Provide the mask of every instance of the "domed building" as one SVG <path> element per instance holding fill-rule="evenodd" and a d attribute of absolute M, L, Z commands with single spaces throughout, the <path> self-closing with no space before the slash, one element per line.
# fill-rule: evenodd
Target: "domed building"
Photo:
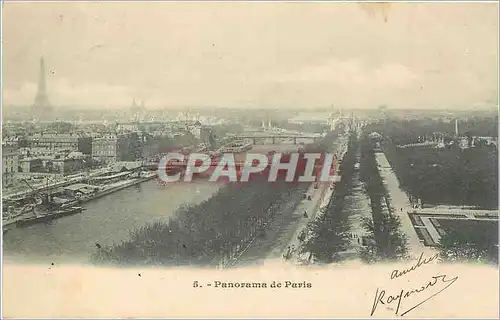
<path fill-rule="evenodd" d="M 368 136 L 371 140 L 375 140 L 380 141 L 382 140 L 382 135 L 377 132 L 371 132 Z"/>
<path fill-rule="evenodd" d="M 380 144 L 382 140 L 382 135 L 376 132 L 371 132 L 368 136 L 372 145 L 375 151 L 380 151 Z"/>

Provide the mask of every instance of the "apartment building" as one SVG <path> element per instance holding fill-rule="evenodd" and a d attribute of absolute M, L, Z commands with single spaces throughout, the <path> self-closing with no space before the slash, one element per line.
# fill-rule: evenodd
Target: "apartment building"
<path fill-rule="evenodd" d="M 64 150 L 81 152 L 84 154 L 88 155 L 92 154 L 92 137 L 89 136 L 83 133 L 55 134 L 50 134 L 38 133 L 33 135 L 22 138 L 19 142 L 19 147 L 32 148 L 43 148 L 51 151 Z"/>
<path fill-rule="evenodd" d="M 139 134 L 136 132 L 131 132 L 129 133 L 124 133 L 120 134 L 114 133 L 105 133 L 92 139 L 92 158 L 97 161 L 108 164 L 120 161 L 135 161 L 141 159 L 141 140 Z"/>
<path fill-rule="evenodd" d="M 13 183 L 16 178 L 18 172 L 19 164 L 19 155 L 16 147 L 8 146 L 2 146 L 2 185 L 7 186 L 12 183 Z"/>

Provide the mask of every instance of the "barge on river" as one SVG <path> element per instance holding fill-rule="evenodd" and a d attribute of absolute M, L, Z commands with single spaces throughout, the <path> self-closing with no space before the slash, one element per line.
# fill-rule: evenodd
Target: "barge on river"
<path fill-rule="evenodd" d="M 109 194 L 143 182 L 152 179 L 156 176 L 156 172 L 109 172 L 109 173 L 92 179 L 95 185 L 81 183 L 77 183 L 57 189 L 51 190 L 50 194 L 36 191 L 34 195 L 15 201 L 4 203 L 4 215 L 7 216 L 3 221 L 3 233 L 14 227 L 22 227 L 38 223 L 42 223 L 70 215 L 76 214 L 83 211 L 82 204 Z"/>
<path fill-rule="evenodd" d="M 25 227 L 36 224 L 41 223 L 45 223 L 62 217 L 76 214 L 82 212 L 83 208 L 80 206 L 71 206 L 73 207 L 61 208 L 56 210 L 43 213 L 36 213 L 33 216 L 20 219 L 20 220 L 16 221 L 16 227 Z"/>

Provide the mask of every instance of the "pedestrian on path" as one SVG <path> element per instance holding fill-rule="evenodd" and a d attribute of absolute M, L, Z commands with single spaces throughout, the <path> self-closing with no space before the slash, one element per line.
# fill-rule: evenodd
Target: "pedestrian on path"
<path fill-rule="evenodd" d="M 303 216 L 304 218 L 308 218 L 308 215 L 306 210 L 305 209 Z"/>
<path fill-rule="evenodd" d="M 287 246 L 287 250 L 286 251 L 283 255 L 283 258 L 286 260 L 288 260 L 290 256 L 290 252 L 291 250 L 290 246 Z"/>
<path fill-rule="evenodd" d="M 300 242 L 304 242 L 305 238 L 305 234 L 304 230 L 299 234 L 298 239 Z"/>

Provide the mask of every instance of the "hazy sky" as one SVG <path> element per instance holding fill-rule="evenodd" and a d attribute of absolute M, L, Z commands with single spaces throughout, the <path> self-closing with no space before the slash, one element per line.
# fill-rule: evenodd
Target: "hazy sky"
<path fill-rule="evenodd" d="M 358 4 L 332 3 L 43 3 L 8 3 L 3 3 L 3 95 L 5 104 L 32 105 L 36 91 L 40 55 L 46 56 L 48 94 L 52 104 L 108 107 L 130 106 L 133 97 L 144 100 L 147 107 L 198 105 L 253 107 L 321 107 L 333 104 L 343 107 L 375 107 L 383 103 L 395 108 L 425 107 L 430 108 L 470 106 L 487 102 L 498 103 L 498 5 L 490 3 L 392 4 L 387 7 L 387 22 L 380 12 L 372 15 Z"/>

